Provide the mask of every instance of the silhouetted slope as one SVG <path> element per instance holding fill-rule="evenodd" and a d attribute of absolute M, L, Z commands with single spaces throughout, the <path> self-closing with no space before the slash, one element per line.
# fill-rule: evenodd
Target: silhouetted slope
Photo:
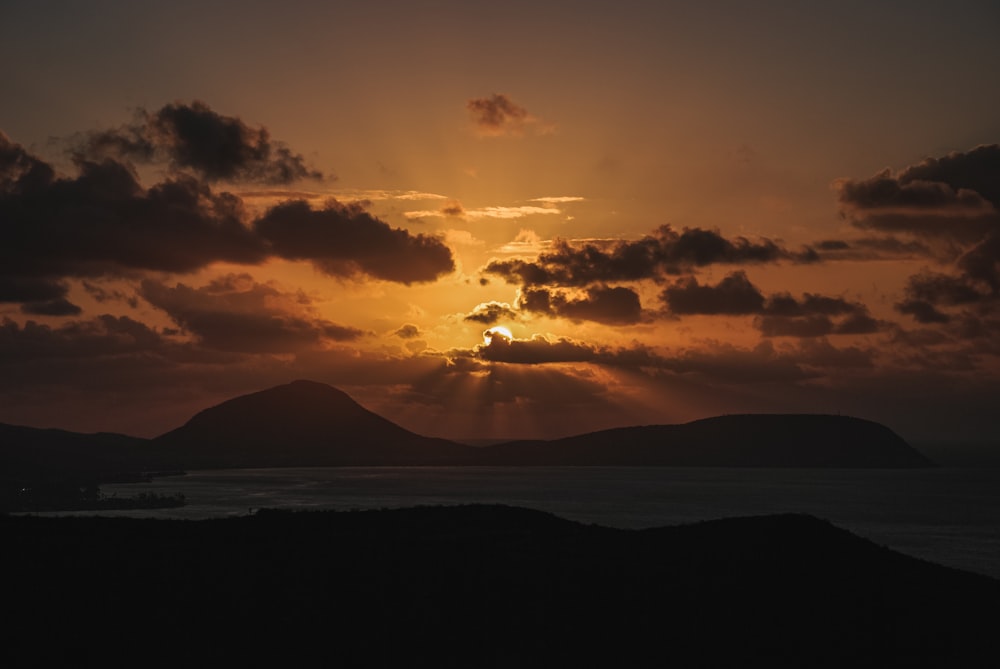
<path fill-rule="evenodd" d="M 100 474 L 149 469 L 149 442 L 145 439 L 110 433 L 85 434 L 55 429 L 43 429 L 4 424 L 0 424 L 0 478 L 10 477 L 29 478 L 39 476 L 76 475 L 89 477 Z"/>
<path fill-rule="evenodd" d="M 144 664 L 173 667 L 272 663 L 277 666 L 600 667 L 958 667 L 991 666 L 1000 652 L 1000 583 L 905 557 L 811 517 L 789 515 L 715 521 L 686 526 L 635 531 L 586 526 L 520 508 L 471 506 L 346 513 L 261 512 L 249 518 L 194 522 L 90 518 L 0 518 L 0 530 L 8 548 L 0 553 L 0 570 L 10 575 L 3 601 L 11 616 L 0 651 L 3 666 L 81 666 L 106 664 L 109 653 Z"/>
<path fill-rule="evenodd" d="M 465 460 L 470 447 L 413 433 L 362 407 L 345 393 L 326 384 L 301 380 L 255 393 L 238 397 L 200 412 L 183 426 L 155 439 L 156 450 L 176 458 L 185 467 L 263 467 L 286 466 L 443 464 Z"/>
<path fill-rule="evenodd" d="M 510 442 L 481 449 L 483 463 L 497 464 L 576 465 L 633 465 L 767 467 L 930 467 L 931 462 L 885 426 L 866 420 L 844 416 L 793 414 L 749 414 L 720 416 L 678 425 L 661 425 L 619 428 L 579 435 L 551 441 Z"/>
<path fill-rule="evenodd" d="M 0 426 L 0 462 L 7 472 L 61 471 L 90 475 L 100 472 L 143 471 L 170 469 L 358 465 L 625 465 L 811 467 L 927 467 L 931 463 L 888 428 L 870 421 L 842 416 L 816 415 L 730 415 L 683 424 L 619 428 L 548 441 L 520 441 L 480 448 L 417 435 L 362 407 L 343 392 L 323 383 L 297 381 L 232 399 L 198 413 L 183 426 L 150 441 L 117 435 L 83 435 L 62 431 Z"/>

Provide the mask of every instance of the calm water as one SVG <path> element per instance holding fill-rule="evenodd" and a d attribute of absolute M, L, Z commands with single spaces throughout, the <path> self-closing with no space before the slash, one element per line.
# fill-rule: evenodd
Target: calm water
<path fill-rule="evenodd" d="M 159 479 L 149 484 L 102 485 L 104 494 L 132 495 L 139 492 L 184 493 L 189 504 L 181 509 L 108 512 L 104 515 L 196 519 L 247 514 L 251 508 L 354 509 L 469 503 L 501 503 L 544 510 L 572 520 L 624 528 L 662 526 L 730 516 L 801 512 L 821 517 L 878 543 L 918 557 L 1000 578 L 1000 469 L 853 470 L 632 467 L 403 467 L 395 468 L 315 468 L 193 471 L 186 475 Z"/>

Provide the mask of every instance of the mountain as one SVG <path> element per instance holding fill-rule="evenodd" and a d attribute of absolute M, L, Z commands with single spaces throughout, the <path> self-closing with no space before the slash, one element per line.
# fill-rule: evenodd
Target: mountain
<path fill-rule="evenodd" d="M 929 467 L 932 463 L 884 425 L 861 419 L 828 415 L 728 415 L 677 425 L 655 425 L 612 429 L 547 441 L 516 441 L 479 448 L 415 434 L 362 407 L 341 390 L 313 381 L 298 381 L 235 398 L 198 413 L 184 425 L 151 441 L 112 434 L 83 435 L 69 432 L 0 425 L 0 463 L 10 479 L 40 471 L 68 472 L 83 475 L 180 469 L 306 466 L 453 465 L 570 465 L 784 467 Z"/>
<path fill-rule="evenodd" d="M 200 412 L 184 425 L 153 440 L 153 451 L 172 458 L 185 468 L 369 465 L 409 465 L 462 464 L 469 460 L 470 447 L 441 439 L 425 437 L 411 432 L 364 408 L 343 392 L 326 384 L 301 380 L 235 398 Z"/>
<path fill-rule="evenodd" d="M 154 463 L 148 457 L 149 442 L 145 439 L 110 433 L 85 434 L 55 429 L 42 429 L 16 425 L 0 424 L 0 479 L 15 475 L 19 478 L 66 476 L 88 477 L 155 468 L 148 466 Z"/>
<path fill-rule="evenodd" d="M 482 448 L 482 463 L 501 465 L 531 464 L 538 465 L 643 465 L 681 466 L 897 468 L 933 466 L 931 462 L 887 427 L 871 421 L 840 415 L 778 414 L 722 415 L 679 425 L 657 425 L 619 428 L 578 435 L 550 441 L 519 441 Z"/>

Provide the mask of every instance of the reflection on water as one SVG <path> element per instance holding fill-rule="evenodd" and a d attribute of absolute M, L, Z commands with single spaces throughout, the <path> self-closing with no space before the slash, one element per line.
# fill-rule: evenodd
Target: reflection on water
<path fill-rule="evenodd" d="M 197 519 L 247 514 L 253 508 L 331 509 L 341 510 L 466 503 L 500 503 L 539 509 L 582 522 L 628 528 L 660 526 L 731 516 L 799 512 L 825 518 L 876 542 L 924 559 L 1000 577 L 1000 469 L 843 470 L 634 467 L 370 467 L 362 468 L 309 468 L 197 471 L 144 484 L 102 485 L 104 494 L 132 495 L 139 492 L 184 493 L 189 504 L 179 509 L 108 511 L 102 515 Z"/>

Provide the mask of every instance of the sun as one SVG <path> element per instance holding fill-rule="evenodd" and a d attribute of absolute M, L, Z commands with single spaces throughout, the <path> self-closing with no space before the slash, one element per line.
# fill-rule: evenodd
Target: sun
<path fill-rule="evenodd" d="M 489 346 L 493 339 L 494 335 L 498 335 L 502 338 L 509 340 L 513 340 L 513 335 L 510 329 L 504 326 L 495 326 L 483 332 L 484 344 Z"/>

